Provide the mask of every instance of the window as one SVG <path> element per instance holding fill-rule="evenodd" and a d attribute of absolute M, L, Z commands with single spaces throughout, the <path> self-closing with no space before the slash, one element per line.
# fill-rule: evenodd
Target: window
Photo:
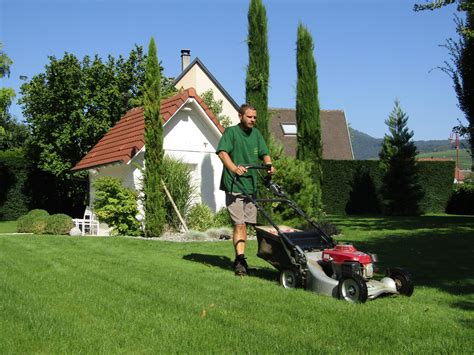
<path fill-rule="evenodd" d="M 296 135 L 297 133 L 297 128 L 296 123 L 281 123 L 281 127 L 283 131 L 284 135 Z"/>

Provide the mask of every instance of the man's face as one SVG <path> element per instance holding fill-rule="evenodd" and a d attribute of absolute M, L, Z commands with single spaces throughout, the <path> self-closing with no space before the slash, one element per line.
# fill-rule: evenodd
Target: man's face
<path fill-rule="evenodd" d="M 252 129 L 255 125 L 256 121 L 256 111 L 252 109 L 246 109 L 246 110 L 243 115 L 239 115 L 242 127 L 246 130 Z"/>

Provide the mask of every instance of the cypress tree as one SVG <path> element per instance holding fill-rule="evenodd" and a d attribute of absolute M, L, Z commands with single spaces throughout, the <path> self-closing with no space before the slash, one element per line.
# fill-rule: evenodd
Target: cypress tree
<path fill-rule="evenodd" d="M 382 193 L 385 213 L 393 215 L 418 215 L 421 213 L 420 206 L 420 202 L 424 194 L 418 179 L 418 168 L 416 164 L 417 149 L 412 139 L 414 133 L 408 129 L 407 125 L 408 117 L 401 109 L 399 101 L 396 99 L 394 108 L 389 117 L 385 122 L 389 129 L 390 135 L 385 135 L 381 151 L 379 155 L 381 166 L 384 172 L 382 187 Z"/>
<path fill-rule="evenodd" d="M 268 119 L 268 94 L 269 72 L 269 61 L 267 33 L 267 23 L 266 10 L 261 0 L 251 0 L 248 12 L 248 45 L 249 63 L 247 68 L 246 83 L 246 102 L 255 107 L 257 114 L 256 126 L 262 134 L 267 143 L 269 138 Z"/>
<path fill-rule="evenodd" d="M 297 135 L 297 159 L 311 162 L 313 166 L 313 174 L 317 188 L 317 192 L 315 197 L 315 205 L 319 211 L 321 206 L 322 155 L 323 151 L 321 137 L 320 112 L 317 81 L 316 64 L 313 53 L 314 47 L 312 36 L 304 25 L 300 23 L 298 27 L 297 38 L 297 84 L 296 107 Z"/>
<path fill-rule="evenodd" d="M 150 41 L 146 65 L 146 76 L 144 97 L 145 139 L 145 176 L 144 180 L 145 210 L 145 237 L 159 237 L 163 231 L 166 222 L 164 193 L 161 182 L 163 174 L 162 170 L 163 160 L 163 131 L 162 120 L 160 114 L 160 108 L 161 92 L 160 85 L 161 77 L 155 42 L 152 36 Z"/>

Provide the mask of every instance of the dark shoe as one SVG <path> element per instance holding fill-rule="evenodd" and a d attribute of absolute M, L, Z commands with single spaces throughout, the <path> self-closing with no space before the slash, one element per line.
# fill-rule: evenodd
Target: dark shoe
<path fill-rule="evenodd" d="M 247 264 L 245 259 L 243 258 L 236 258 L 234 262 L 234 268 L 235 274 L 241 276 L 245 276 L 247 273 Z"/>

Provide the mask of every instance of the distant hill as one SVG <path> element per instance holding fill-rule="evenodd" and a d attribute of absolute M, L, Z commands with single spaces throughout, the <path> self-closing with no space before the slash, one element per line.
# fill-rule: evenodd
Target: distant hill
<path fill-rule="evenodd" d="M 374 138 L 363 132 L 350 128 L 350 132 L 355 159 L 360 160 L 378 159 L 378 155 L 380 151 L 383 140 L 382 138 Z M 447 139 L 445 140 L 441 140 L 415 141 L 419 153 L 443 152 L 451 150 L 455 151 L 453 144 Z M 465 150 L 468 145 L 467 141 L 461 139 L 461 146 Z"/>

